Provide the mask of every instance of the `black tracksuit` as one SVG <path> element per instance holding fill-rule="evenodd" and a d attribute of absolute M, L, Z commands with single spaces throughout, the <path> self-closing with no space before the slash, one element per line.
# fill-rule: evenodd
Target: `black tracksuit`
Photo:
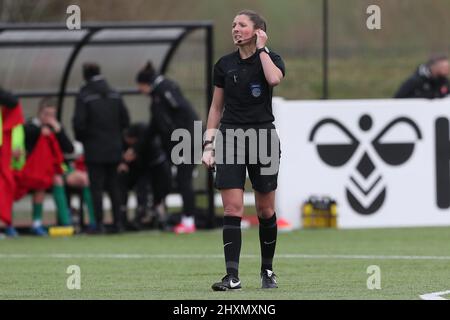
<path fill-rule="evenodd" d="M 119 174 L 121 182 L 122 194 L 122 206 L 126 205 L 128 197 L 128 191 L 134 187 L 136 191 L 138 206 L 139 210 L 145 210 L 147 206 L 148 194 L 151 190 L 153 194 L 153 205 L 155 206 L 160 204 L 170 191 L 171 185 L 171 177 L 170 164 L 165 153 L 162 148 L 159 136 L 149 135 L 149 126 L 143 123 L 138 123 L 131 126 L 136 132 L 137 144 L 130 146 L 125 146 L 125 149 L 132 148 L 135 152 L 136 156 L 136 160 L 130 163 L 123 162 L 127 164 L 129 168 L 128 172 Z"/>
<path fill-rule="evenodd" d="M 150 94 L 152 98 L 151 112 L 152 116 L 149 131 L 150 135 L 156 134 L 161 136 L 162 144 L 169 159 L 171 156 L 171 151 L 173 144 L 171 141 L 171 135 L 174 130 L 178 128 L 182 128 L 186 129 L 191 133 L 192 155 L 192 164 L 183 164 L 177 165 L 177 172 L 176 181 L 178 188 L 183 200 L 183 214 L 188 216 L 195 213 L 195 195 L 192 184 L 192 174 L 195 166 L 193 161 L 194 127 L 194 121 L 200 120 L 194 109 L 182 93 L 178 85 L 171 80 L 159 75 L 151 82 L 152 90 Z"/>
<path fill-rule="evenodd" d="M 119 93 L 110 88 L 102 76 L 95 76 L 81 88 L 76 100 L 76 106 L 73 121 L 73 126 L 76 139 L 83 143 L 86 162 L 89 174 L 90 184 L 97 224 L 101 228 L 103 221 L 102 195 L 105 189 L 108 193 L 111 200 L 115 226 L 120 228 L 123 222 L 120 210 L 120 187 L 117 172 L 117 167 L 122 157 L 122 132 L 129 124 L 129 117 L 128 112 Z"/>
<path fill-rule="evenodd" d="M 442 77 L 436 78 L 432 77 L 430 70 L 428 66 L 424 64 L 419 66 L 412 76 L 404 82 L 396 93 L 394 98 L 425 98 L 429 99 L 438 98 L 443 98 L 449 94 L 449 81 L 446 77 Z"/>

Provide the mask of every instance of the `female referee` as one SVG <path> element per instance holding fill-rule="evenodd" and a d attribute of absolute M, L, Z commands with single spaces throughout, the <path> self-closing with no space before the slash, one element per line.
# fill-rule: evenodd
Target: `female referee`
<path fill-rule="evenodd" d="M 232 39 L 238 50 L 220 58 L 214 67 L 214 93 L 209 113 L 203 149 L 202 162 L 208 168 L 216 168 L 216 188 L 220 190 L 224 208 L 223 240 L 226 269 L 226 274 L 221 281 L 212 285 L 213 291 L 221 291 L 241 289 L 241 284 L 238 273 L 241 244 L 241 221 L 244 210 L 243 195 L 247 169 L 255 194 L 256 209 L 259 221 L 259 233 L 261 249 L 261 288 L 277 288 L 276 277 L 272 267 L 277 235 L 277 221 L 274 209 L 275 191 L 277 187 L 278 165 L 280 157 L 279 141 L 273 124 L 274 118 L 272 111 L 272 89 L 281 82 L 285 73 L 284 63 L 279 55 L 269 50 L 266 46 L 268 38 L 266 31 L 266 23 L 260 15 L 250 10 L 243 10 L 237 14 L 232 23 Z M 268 173 L 263 170 L 268 165 L 259 157 L 264 146 L 273 153 L 270 158 L 276 162 L 276 171 Z M 267 144 L 262 140 L 264 131 L 269 139 Z M 249 141 L 246 137 L 256 137 L 257 141 Z M 221 153 L 223 161 L 219 161 L 219 150 Z M 246 132 L 243 138 L 238 132 Z M 257 161 L 251 161 L 258 155 Z"/>

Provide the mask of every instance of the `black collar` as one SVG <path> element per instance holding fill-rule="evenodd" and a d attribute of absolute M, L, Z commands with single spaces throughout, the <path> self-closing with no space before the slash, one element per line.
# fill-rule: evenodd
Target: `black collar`
<path fill-rule="evenodd" d="M 253 64 L 257 62 L 258 55 L 258 51 L 255 51 L 255 53 L 249 57 L 245 59 L 240 58 L 239 50 L 238 48 L 235 52 L 235 56 L 238 64 Z"/>

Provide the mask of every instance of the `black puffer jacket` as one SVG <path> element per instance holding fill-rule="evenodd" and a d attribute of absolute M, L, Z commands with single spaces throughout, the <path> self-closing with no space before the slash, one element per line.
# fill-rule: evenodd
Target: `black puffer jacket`
<path fill-rule="evenodd" d="M 194 121 L 199 120 L 199 117 L 190 103 L 184 96 L 180 88 L 175 82 L 159 74 L 152 82 L 153 91 L 149 94 L 152 98 L 151 112 L 152 116 L 149 131 L 149 135 L 159 135 L 162 141 L 163 147 L 168 155 L 170 155 L 172 146 L 171 135 L 174 130 L 180 128 L 187 129 L 192 135 L 194 132 Z M 195 139 L 192 139 L 192 144 Z"/>
<path fill-rule="evenodd" d="M 129 114 L 119 93 L 110 88 L 102 76 L 95 76 L 82 87 L 76 101 L 76 106 L 73 121 L 73 126 L 76 139 L 83 143 L 86 163 L 119 163 L 121 159 L 122 147 L 122 132 L 129 124 Z"/>
<path fill-rule="evenodd" d="M 448 79 L 446 77 L 442 77 L 436 78 L 432 77 L 429 67 L 425 64 L 418 67 L 414 74 L 403 83 L 393 98 L 428 98 L 426 99 L 443 98 L 449 94 L 449 88 L 450 88 Z"/>

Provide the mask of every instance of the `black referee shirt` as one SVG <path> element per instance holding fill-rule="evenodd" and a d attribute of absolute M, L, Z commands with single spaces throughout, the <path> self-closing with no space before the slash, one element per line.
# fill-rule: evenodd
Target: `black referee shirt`
<path fill-rule="evenodd" d="M 224 110 L 221 123 L 228 124 L 260 124 L 274 122 L 274 117 L 272 111 L 272 97 L 273 89 L 266 81 L 259 54 L 257 53 L 246 59 L 241 59 L 238 50 L 223 57 L 214 65 L 214 85 L 224 89 Z M 285 76 L 285 66 L 281 56 L 271 51 L 269 55 L 273 62 L 281 71 Z"/>

